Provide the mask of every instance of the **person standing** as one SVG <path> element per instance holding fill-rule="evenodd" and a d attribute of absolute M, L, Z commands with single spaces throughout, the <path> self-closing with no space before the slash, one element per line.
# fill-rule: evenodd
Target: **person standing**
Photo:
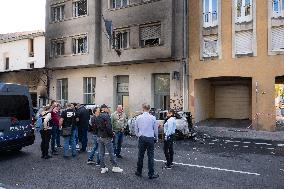
<path fill-rule="evenodd" d="M 80 152 L 86 152 L 87 145 L 88 141 L 88 135 L 87 137 L 88 132 L 88 128 L 89 124 L 90 115 L 89 111 L 82 105 L 78 104 L 77 105 L 78 108 L 76 112 L 77 122 L 79 137 L 79 141 L 81 141 L 82 145 Z"/>
<path fill-rule="evenodd" d="M 114 152 L 117 158 L 122 158 L 121 154 L 120 156 L 122 143 L 123 141 L 124 131 L 126 127 L 127 123 L 127 119 L 126 115 L 123 111 L 123 109 L 122 105 L 118 105 L 117 108 L 117 109 L 111 116 L 111 123 L 113 127 L 113 131 L 115 132 L 114 141 Z"/>
<path fill-rule="evenodd" d="M 174 116 L 175 113 L 173 109 L 170 109 L 167 114 L 167 117 L 164 124 L 164 152 L 166 159 L 167 163 L 166 161 L 165 169 L 171 169 L 173 165 L 173 157 L 174 153 L 173 146 L 173 140 L 176 128 L 176 120 Z"/>
<path fill-rule="evenodd" d="M 97 107 L 93 109 L 93 117 L 91 118 L 91 122 L 93 134 L 94 141 L 93 148 L 88 158 L 87 164 L 92 164 L 96 163 L 96 165 L 99 165 L 100 163 L 99 155 L 98 150 L 98 144 L 97 139 L 98 129 L 97 125 L 100 124 L 99 116 L 100 114 L 100 109 L 101 108 Z M 96 162 L 93 161 L 95 155 L 96 153 Z"/>
<path fill-rule="evenodd" d="M 52 125 L 51 140 L 51 150 L 52 155 L 58 155 L 58 153 L 55 147 L 56 139 L 57 141 L 59 136 L 58 136 L 60 132 L 59 131 L 59 120 L 60 118 L 59 113 L 59 109 L 56 101 L 54 100 L 51 101 L 51 106 L 50 110 L 51 114 L 51 119 L 50 124 Z"/>
<path fill-rule="evenodd" d="M 123 169 L 119 168 L 116 159 L 114 155 L 112 141 L 113 133 L 112 129 L 111 120 L 109 113 L 108 107 L 104 104 L 101 107 L 101 112 L 97 120 L 98 134 L 99 154 L 101 170 L 102 175 L 103 174 L 109 171 L 106 167 L 104 159 L 105 153 L 105 148 L 106 148 L 108 152 L 113 166 L 112 171 L 112 172 L 116 172 L 119 173 L 123 172 Z"/>
<path fill-rule="evenodd" d="M 64 138 L 64 158 L 68 158 L 69 144 L 71 144 L 72 156 L 75 157 L 76 155 L 75 133 L 76 125 L 76 120 L 74 106 L 74 105 L 69 103 L 67 104 L 67 108 L 66 110 L 62 112 L 61 117 L 59 123 L 60 127 L 62 131 L 62 135 Z"/>
<path fill-rule="evenodd" d="M 150 109 L 150 105 L 146 104 L 143 104 L 142 107 L 143 110 L 143 114 L 138 116 L 136 120 L 135 127 L 135 132 L 138 137 L 139 137 L 138 144 L 138 155 L 137 170 L 135 173 L 136 176 L 142 177 L 142 172 L 144 156 L 146 150 L 147 150 L 148 162 L 148 178 L 150 179 L 154 179 L 159 177 L 159 175 L 154 173 L 154 145 L 158 140 L 158 126 L 156 123 L 156 118 L 153 116 L 149 114 Z"/>
<path fill-rule="evenodd" d="M 41 148 L 42 154 L 41 158 L 48 159 L 52 157 L 48 153 L 49 149 L 49 145 L 51 137 L 51 132 L 52 128 L 50 124 L 49 123 L 51 119 L 51 113 L 49 111 L 50 107 L 48 104 L 44 109 L 41 114 L 43 122 L 43 126 L 41 130 L 40 131 L 41 137 L 42 139 L 41 144 Z"/>

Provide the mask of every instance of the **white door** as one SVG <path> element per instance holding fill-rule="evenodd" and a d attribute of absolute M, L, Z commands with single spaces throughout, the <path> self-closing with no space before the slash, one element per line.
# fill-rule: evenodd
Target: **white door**
<path fill-rule="evenodd" d="M 222 118 L 241 119 L 248 119 L 250 114 L 250 97 L 249 88 L 248 86 L 240 85 L 233 85 L 229 86 L 216 86 L 215 89 L 215 118 Z"/>

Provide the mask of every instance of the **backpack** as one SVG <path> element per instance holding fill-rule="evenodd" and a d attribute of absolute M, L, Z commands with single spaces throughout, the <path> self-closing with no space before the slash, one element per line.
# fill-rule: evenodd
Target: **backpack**
<path fill-rule="evenodd" d="M 45 116 L 50 112 L 46 112 L 46 113 L 42 115 L 40 114 L 36 122 L 36 126 L 35 126 L 37 130 L 42 130 L 43 128 L 43 124 Z"/>

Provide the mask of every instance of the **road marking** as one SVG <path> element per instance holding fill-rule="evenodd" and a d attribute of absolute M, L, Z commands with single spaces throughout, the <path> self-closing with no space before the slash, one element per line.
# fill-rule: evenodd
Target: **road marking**
<path fill-rule="evenodd" d="M 248 148 L 250 146 L 243 146 L 244 148 Z"/>
<path fill-rule="evenodd" d="M 257 145 L 270 145 L 272 144 L 264 143 L 254 143 Z"/>
<path fill-rule="evenodd" d="M 250 144 L 252 142 L 242 142 L 245 144 Z"/>
<path fill-rule="evenodd" d="M 221 171 L 230 172 L 244 174 L 259 176 L 261 175 L 259 173 L 255 173 L 249 172 L 241 171 L 226 169 L 215 167 L 209 167 L 200 165 L 188 164 L 173 162 L 173 164 L 186 166 L 193 167 L 208 169 Z M 162 162 L 166 163 L 166 161 L 165 160 L 161 160 L 153 159 L 157 162 Z"/>
<path fill-rule="evenodd" d="M 284 145 L 284 144 L 279 144 L 276 146 L 283 147 Z"/>

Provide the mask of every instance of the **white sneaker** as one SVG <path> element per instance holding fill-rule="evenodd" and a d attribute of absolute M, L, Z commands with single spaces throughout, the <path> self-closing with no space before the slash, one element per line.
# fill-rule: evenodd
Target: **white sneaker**
<path fill-rule="evenodd" d="M 108 168 L 101 168 L 101 173 L 103 174 L 108 172 Z"/>
<path fill-rule="evenodd" d="M 80 149 L 80 147 L 78 143 L 76 146 L 76 149 Z"/>
<path fill-rule="evenodd" d="M 123 172 L 123 169 L 122 169 L 118 167 L 113 167 L 112 170 L 112 172 L 119 173 Z"/>

